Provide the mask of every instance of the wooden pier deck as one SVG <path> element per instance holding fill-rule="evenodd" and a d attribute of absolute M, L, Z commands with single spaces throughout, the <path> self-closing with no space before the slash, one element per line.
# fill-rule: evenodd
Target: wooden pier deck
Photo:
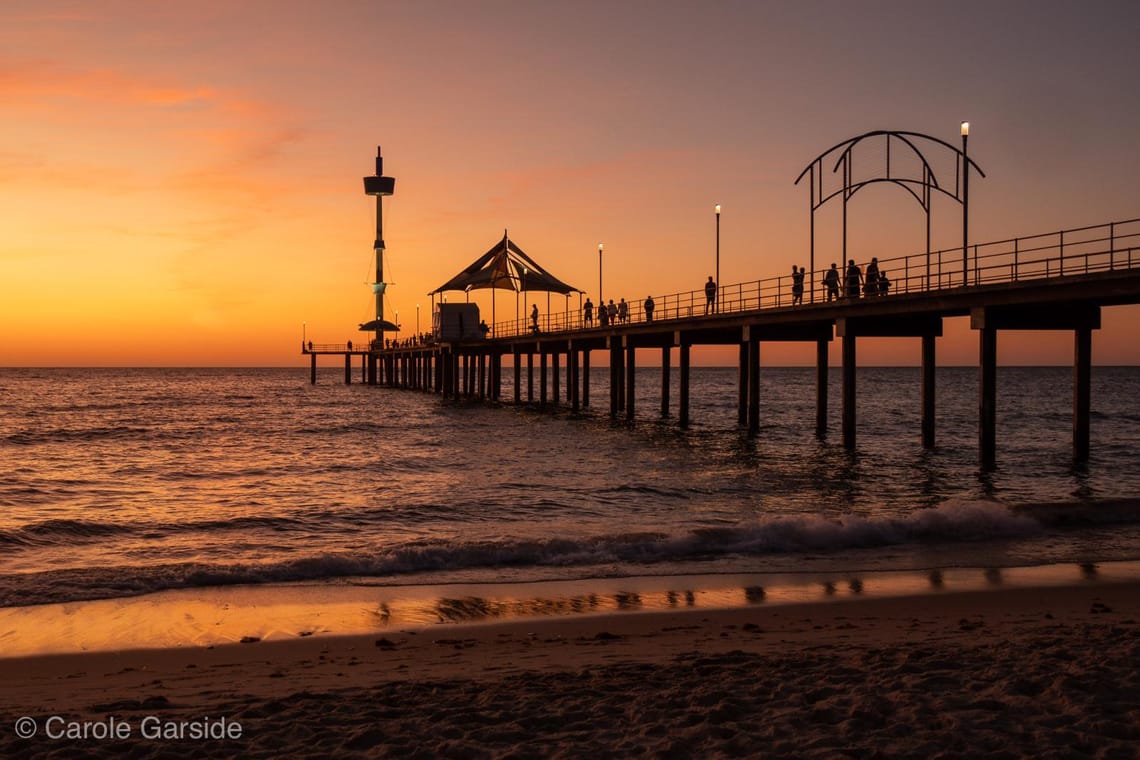
<path fill-rule="evenodd" d="M 856 386 L 858 337 L 909 337 L 921 339 L 922 395 L 921 437 L 924 447 L 935 445 L 935 352 L 945 318 L 968 316 L 979 337 L 979 456 L 983 468 L 996 464 L 996 377 L 998 334 L 1001 330 L 1065 330 L 1074 332 L 1073 455 L 1078 462 L 1089 458 L 1092 334 L 1101 326 L 1101 307 L 1140 303 L 1140 218 L 1119 222 L 971 246 L 966 257 L 960 248 L 879 261 L 880 269 L 891 273 L 890 293 L 827 301 L 821 282 L 824 271 L 808 273 L 802 305 L 792 305 L 791 277 L 786 276 L 721 287 L 717 303 L 707 312 L 703 290 L 657 297 L 652 320 L 647 319 L 641 304 L 631 304 L 629 321 L 605 327 L 583 323 L 580 309 L 547 315 L 536 334 L 524 319 L 495 323 L 485 341 L 350 347 L 346 344 L 305 344 L 301 351 L 311 356 L 311 381 L 315 383 L 318 355 L 343 355 L 346 382 L 351 382 L 352 357 L 360 356 L 363 382 L 435 392 L 446 398 L 501 399 L 503 357 L 512 357 L 515 403 L 535 402 L 534 363 L 538 356 L 538 402 L 560 404 L 560 361 L 565 360 L 565 404 L 575 411 L 588 406 L 590 356 L 595 350 L 608 352 L 610 416 L 634 419 L 636 349 L 660 349 L 662 370 L 661 415 L 670 416 L 670 380 L 673 349 L 677 349 L 679 374 L 677 424 L 688 426 L 690 354 L 692 346 L 729 345 L 738 346 L 739 422 L 753 435 L 760 429 L 760 343 L 775 341 L 814 342 L 817 348 L 816 434 L 827 434 L 828 344 L 835 339 L 842 341 L 842 441 L 846 448 L 856 448 Z M 525 400 L 521 374 L 526 365 Z"/>

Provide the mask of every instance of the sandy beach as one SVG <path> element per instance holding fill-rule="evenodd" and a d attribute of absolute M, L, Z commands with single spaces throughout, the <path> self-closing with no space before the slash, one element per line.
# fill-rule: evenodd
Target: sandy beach
<path fill-rule="evenodd" d="M 1052 588 L 1018 588 L 725 609 L 545 618 L 484 625 L 440 625 L 391 631 L 379 636 L 310 636 L 216 646 L 0 658 L 6 686 L 0 694 L 0 752 L 10 757 L 130 754 L 134 757 L 322 756 L 463 757 L 699 756 L 860 757 L 1140 757 L 1140 584 L 1095 582 Z"/>

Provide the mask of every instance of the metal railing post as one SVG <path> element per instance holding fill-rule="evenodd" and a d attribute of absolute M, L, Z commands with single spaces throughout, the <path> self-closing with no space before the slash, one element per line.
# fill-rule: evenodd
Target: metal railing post
<path fill-rule="evenodd" d="M 1060 246 L 1061 253 L 1060 264 L 1060 277 L 1065 277 L 1065 230 L 1061 230 L 1058 234 L 1060 238 L 1061 245 Z"/>

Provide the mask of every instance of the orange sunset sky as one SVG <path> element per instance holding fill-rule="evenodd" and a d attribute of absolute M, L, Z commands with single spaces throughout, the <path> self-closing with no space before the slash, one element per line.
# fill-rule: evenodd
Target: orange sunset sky
<path fill-rule="evenodd" d="M 633 300 L 697 288 L 714 269 L 714 203 L 721 203 L 721 280 L 724 285 L 783 273 L 808 259 L 808 188 L 792 184 L 812 158 L 842 140 L 873 129 L 914 130 L 957 144 L 959 121 L 971 121 L 970 154 L 989 176 L 971 183 L 971 242 L 982 242 L 1140 217 L 1140 90 L 1140 4 L 1134 2 L 696 2 L 292 1 L 193 2 L 6 0 L 0 7 L 0 187 L 3 350 L 0 365 L 300 365 L 301 326 L 318 343 L 362 338 L 355 325 L 372 317 L 374 204 L 361 187 L 379 144 L 397 191 L 385 206 L 387 305 L 410 333 L 420 304 L 422 330 L 430 324 L 428 293 L 500 239 L 503 232 L 557 276 L 593 295 L 597 281 L 597 243 L 605 241 L 605 295 Z M 922 209 L 900 189 L 883 184 L 860 193 L 850 204 L 849 250 L 858 259 L 918 253 L 924 245 Z M 1107 309 L 1093 345 L 1097 364 L 1139 364 L 1140 306 Z M 998 353 L 1005 364 L 1066 363 L 1072 358 L 1070 335 L 1002 334 Z M 916 364 L 917 340 L 862 341 L 860 364 Z M 939 346 L 940 364 L 974 364 L 978 343 L 962 320 L 953 320 Z M 961 243 L 961 206 L 939 197 L 933 209 L 934 248 Z M 838 259 L 839 203 L 819 211 L 817 261 Z M 809 364 L 812 345 L 765 348 L 766 363 Z M 700 354 L 704 363 L 732 363 L 734 352 Z M 499 318 L 514 311 L 513 295 L 498 297 Z"/>

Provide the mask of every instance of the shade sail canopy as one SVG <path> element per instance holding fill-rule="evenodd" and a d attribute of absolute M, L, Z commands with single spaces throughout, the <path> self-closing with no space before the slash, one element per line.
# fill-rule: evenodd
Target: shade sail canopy
<path fill-rule="evenodd" d="M 398 326 L 391 321 L 379 319 L 375 319 L 364 323 L 360 324 L 358 329 L 362 331 L 394 331 L 398 330 Z"/>
<path fill-rule="evenodd" d="M 452 279 L 429 293 L 429 295 L 453 290 L 502 289 L 513 291 L 544 291 L 565 294 L 582 291 L 563 282 L 545 270 L 509 239 L 504 230 L 504 238 Z"/>

